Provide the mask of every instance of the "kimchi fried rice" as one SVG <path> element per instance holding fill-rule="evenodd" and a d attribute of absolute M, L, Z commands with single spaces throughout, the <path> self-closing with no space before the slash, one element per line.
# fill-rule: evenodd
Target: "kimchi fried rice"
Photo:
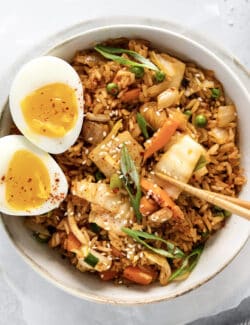
<path fill-rule="evenodd" d="M 105 281 L 110 280 L 120 284 L 136 283 L 146 285 L 156 281 L 165 286 L 172 281 L 185 280 L 197 263 L 205 242 L 215 232 L 223 227 L 230 213 L 179 190 L 156 176 L 156 172 L 161 172 L 199 188 L 236 197 L 245 181 L 240 164 L 240 155 L 237 143 L 237 117 L 235 105 L 225 95 L 222 84 L 216 79 L 214 72 L 177 58 L 153 48 L 148 41 L 122 38 L 108 41 L 91 49 L 76 52 L 71 63 L 81 79 L 84 91 L 84 120 L 81 134 L 75 144 L 63 154 L 53 155 L 66 175 L 70 190 L 66 198 L 58 208 L 44 215 L 25 218 L 25 223 L 36 239 L 54 248 L 75 267 L 82 272 L 92 272 Z"/>

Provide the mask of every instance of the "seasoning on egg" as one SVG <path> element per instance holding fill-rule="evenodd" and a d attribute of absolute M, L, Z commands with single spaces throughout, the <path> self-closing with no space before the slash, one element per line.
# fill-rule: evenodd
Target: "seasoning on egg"
<path fill-rule="evenodd" d="M 24 118 L 27 124 L 32 131 L 41 135 L 45 135 L 51 137 L 63 137 L 67 132 L 73 128 L 77 120 L 78 114 L 77 102 L 75 90 L 63 83 L 52 83 L 35 90 L 24 98 L 21 102 L 21 106 Z"/>
<path fill-rule="evenodd" d="M 5 181 L 6 185 L 6 200 L 11 207 L 17 210 L 24 210 L 34 208 L 39 206 L 43 204 L 49 197 L 51 189 L 49 174 L 43 162 L 35 155 L 31 152 L 26 150 L 17 150 L 11 160 L 8 168 Z M 31 171 L 31 167 L 33 178 L 30 177 Z"/>

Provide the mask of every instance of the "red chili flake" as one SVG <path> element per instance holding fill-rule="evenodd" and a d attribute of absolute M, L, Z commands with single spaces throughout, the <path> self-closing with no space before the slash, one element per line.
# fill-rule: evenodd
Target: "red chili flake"
<path fill-rule="evenodd" d="M 32 180 L 32 178 L 28 178 L 27 182 L 30 183 Z"/>
<path fill-rule="evenodd" d="M 59 178 L 57 178 L 56 177 L 55 182 L 59 182 Z"/>
<path fill-rule="evenodd" d="M 5 180 L 5 176 L 2 176 L 1 179 L 1 181 L 4 181 Z"/>

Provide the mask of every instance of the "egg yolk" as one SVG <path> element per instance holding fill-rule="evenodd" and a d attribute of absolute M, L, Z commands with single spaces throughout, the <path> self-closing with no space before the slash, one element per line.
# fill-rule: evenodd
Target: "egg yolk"
<path fill-rule="evenodd" d="M 75 126 L 78 117 L 77 100 L 75 90 L 67 85 L 62 83 L 52 83 L 38 89 L 26 96 L 21 102 L 21 107 L 24 118 L 27 124 L 31 130 L 38 134 L 50 137 L 62 137 Z"/>
<path fill-rule="evenodd" d="M 6 191 L 6 200 L 11 207 L 16 210 L 29 210 L 41 206 L 49 198 L 51 189 L 50 179 L 49 174 L 45 165 L 39 157 L 29 151 L 25 150 L 17 150 L 13 156 L 9 164 L 7 173 L 5 177 Z"/>

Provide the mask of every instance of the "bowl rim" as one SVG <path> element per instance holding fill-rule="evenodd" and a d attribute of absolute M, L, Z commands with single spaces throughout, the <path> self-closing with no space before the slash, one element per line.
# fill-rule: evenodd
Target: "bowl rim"
<path fill-rule="evenodd" d="M 118 298 L 111 298 L 104 296 L 87 293 L 62 283 L 29 256 L 25 252 L 15 241 L 6 223 L 0 214 L 1 223 L 12 244 L 16 249 L 18 253 L 26 262 L 29 265 L 39 274 L 50 283 L 76 297 L 83 299 L 87 299 L 95 302 L 115 304 L 116 305 L 131 305 L 155 303 L 155 302 L 166 301 L 187 293 L 199 287 L 207 282 L 218 274 L 229 265 L 234 258 L 238 255 L 247 242 L 250 235 L 250 227 L 248 234 L 241 246 L 231 258 L 218 270 L 196 285 L 192 285 L 181 292 L 173 294 L 167 294 L 151 299 L 144 298 L 130 299 L 129 301 Z M 215 55 L 215 54 L 198 41 L 185 35 L 180 34 L 180 33 L 164 27 L 160 27 L 155 24 L 149 26 L 144 24 L 136 23 L 115 23 L 104 26 L 100 26 L 84 30 L 65 38 L 63 38 L 63 31 L 57 33 L 49 37 L 49 40 L 61 35 L 62 39 L 40 51 L 39 55 L 43 55 L 64 45 L 76 38 L 85 34 L 98 31 L 107 28 L 119 28 L 123 27 L 136 28 L 141 28 L 151 30 L 153 29 L 166 32 L 180 39 L 185 40 L 206 52 L 216 61 L 226 69 L 231 76 L 235 79 L 250 102 L 250 96 L 246 88 L 240 79 L 230 67 L 221 60 L 220 56 Z M 65 29 L 66 30 L 71 30 L 85 23 L 86 22 L 82 22 Z M 230 55 L 225 50 L 224 55 Z M 3 111 L 7 103 L 7 102 L 2 107 Z M 20 66 L 20 64 L 16 61 L 16 65 Z M 46 39 L 42 43 L 46 44 Z M 247 69 L 243 72 L 246 73 Z"/>

